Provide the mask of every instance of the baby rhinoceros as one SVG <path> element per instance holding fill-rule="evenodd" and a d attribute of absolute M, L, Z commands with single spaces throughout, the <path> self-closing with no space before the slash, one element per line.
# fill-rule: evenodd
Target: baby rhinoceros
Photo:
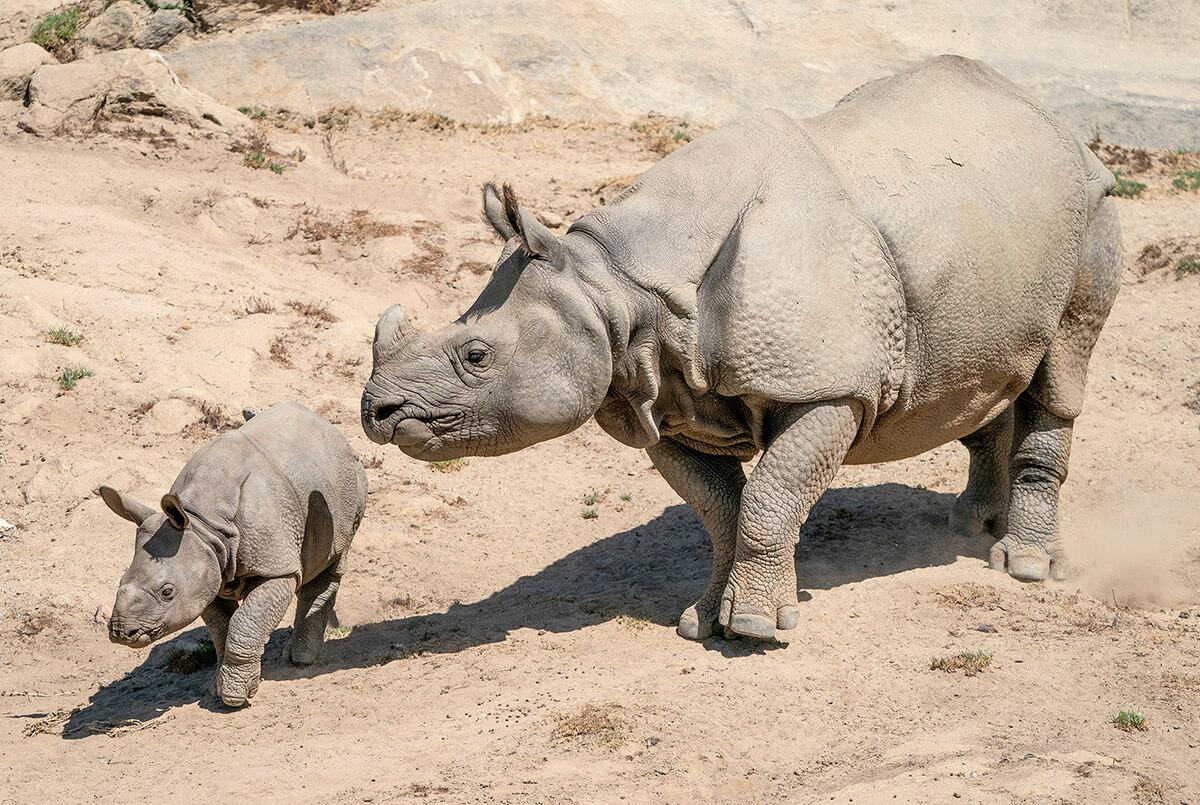
<path fill-rule="evenodd" d="M 133 562 L 122 577 L 110 621 L 110 640 L 134 647 L 143 647 L 202 618 L 212 637 L 219 665 L 214 683 L 215 693 L 229 706 L 240 706 L 255 694 L 259 683 L 263 648 L 295 594 L 297 598 L 295 624 L 288 652 L 291 662 L 302 665 L 314 662 L 321 648 L 352 538 L 364 514 L 367 492 L 366 475 L 356 453 L 337 429 L 302 405 L 280 404 L 258 415 L 237 430 L 220 435 L 205 445 L 188 461 L 161 502 L 161 513 L 104 485 L 99 492 L 111 510 L 138 525 Z"/>

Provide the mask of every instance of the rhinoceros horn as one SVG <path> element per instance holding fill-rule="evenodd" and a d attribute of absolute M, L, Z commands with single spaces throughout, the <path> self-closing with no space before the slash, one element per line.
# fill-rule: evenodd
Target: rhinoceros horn
<path fill-rule="evenodd" d="M 394 351 L 397 346 L 416 332 L 415 328 L 408 319 L 400 305 L 395 304 L 388 308 L 377 323 L 373 348 L 375 359 Z"/>

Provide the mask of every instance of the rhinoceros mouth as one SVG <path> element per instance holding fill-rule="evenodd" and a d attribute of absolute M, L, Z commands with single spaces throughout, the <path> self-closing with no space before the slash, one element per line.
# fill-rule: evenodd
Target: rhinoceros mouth
<path fill-rule="evenodd" d="M 148 627 L 131 627 L 114 620 L 109 624 L 109 637 L 112 642 L 135 648 L 141 648 L 149 645 L 160 637 L 164 628 L 163 624 L 158 624 Z"/>
<path fill-rule="evenodd" d="M 411 448 L 423 446 L 433 440 L 438 440 L 459 430 L 465 416 L 459 412 L 443 412 L 437 413 L 415 412 L 409 415 L 396 417 L 390 440 L 392 444 L 401 448 Z"/>

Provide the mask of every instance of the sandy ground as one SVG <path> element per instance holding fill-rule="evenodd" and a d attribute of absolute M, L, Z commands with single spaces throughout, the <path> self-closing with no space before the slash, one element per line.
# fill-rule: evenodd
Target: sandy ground
<path fill-rule="evenodd" d="M 1078 573 L 1064 585 L 1024 585 L 985 568 L 989 543 L 951 536 L 944 522 L 966 475 L 966 451 L 954 444 L 901 463 L 844 469 L 809 519 L 797 557 L 804 615 L 783 644 L 678 638 L 673 624 L 706 582 L 711 551 L 698 522 L 638 452 L 621 446 L 593 426 L 514 455 L 435 468 L 367 442 L 358 425 L 358 396 L 369 372 L 372 324 L 388 303 L 403 301 L 421 326 L 437 325 L 460 312 L 482 287 L 499 246 L 479 219 L 478 185 L 487 178 L 512 180 L 528 204 L 569 222 L 657 159 L 648 138 L 622 126 L 540 125 L 522 131 L 452 130 L 333 114 L 327 124 L 285 120 L 268 132 L 285 170 L 248 169 L 226 141 L 114 122 L 106 133 L 47 141 L 11 134 L 0 143 L 0 517 L 20 525 L 0 546 L 0 802 L 130 802 L 185 797 L 201 801 L 607 803 L 765 802 L 1200 803 L 1200 316 L 1200 278 L 1130 272 L 1093 360 L 1087 409 L 1079 420 L 1061 518 Z M 297 670 L 282 659 L 286 627 L 267 646 L 262 687 L 250 707 L 232 711 L 204 693 L 210 671 L 168 673 L 166 655 L 205 636 L 197 627 L 143 652 L 109 644 L 102 617 L 131 554 L 133 531 L 93 494 L 106 481 L 149 503 L 159 499 L 191 452 L 243 409 L 298 399 L 334 421 L 366 461 L 372 493 L 338 603 L 340 622 L 317 665 Z M 1130 265 L 1149 241 L 1199 232 L 1200 194 L 1171 192 L 1162 179 L 1141 200 L 1119 200 Z M 970 650 L 991 652 L 991 665 L 975 676 L 930 669 L 931 659 Z M 1118 709 L 1140 710 L 1148 729 L 1122 733 L 1109 722 Z M 63 326 L 83 338 L 76 346 L 48 343 L 44 332 Z M 72 366 L 92 370 L 64 392 L 57 378 Z M 583 518 L 584 497 L 595 492 L 597 518 Z"/>

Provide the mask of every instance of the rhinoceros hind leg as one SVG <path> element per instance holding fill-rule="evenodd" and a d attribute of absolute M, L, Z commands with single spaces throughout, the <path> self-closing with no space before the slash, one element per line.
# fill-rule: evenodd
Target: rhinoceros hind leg
<path fill-rule="evenodd" d="M 1005 534 L 1010 496 L 1010 478 L 1009 467 L 1012 441 L 1013 409 L 1011 405 L 989 423 L 960 441 L 968 449 L 970 458 L 967 488 L 957 497 L 949 519 L 949 526 L 952 531 L 964 536 L 973 537 L 989 534 L 995 538 Z"/>
<path fill-rule="evenodd" d="M 1120 287 L 1121 235 L 1113 199 L 1103 197 L 1092 211 L 1084 238 L 1082 258 L 1072 295 L 1052 341 L 1031 382 L 1014 403 L 1014 428 L 1010 469 L 1012 488 L 1007 529 L 1002 539 L 992 548 L 990 564 L 995 569 L 1006 569 L 1010 575 L 1021 580 L 1064 579 L 1068 571 L 1058 531 L 1058 497 L 1060 484 L 1066 479 L 1074 418 L 1081 412 L 1089 358 Z"/>
<path fill-rule="evenodd" d="M 288 651 L 289 660 L 296 665 L 310 665 L 316 660 L 323 645 L 325 630 L 333 614 L 341 576 L 339 565 L 328 568 L 298 589 L 295 621 Z"/>
<path fill-rule="evenodd" d="M 1014 404 L 1015 418 L 1012 463 L 1012 491 L 1006 533 L 991 549 L 990 566 L 997 570 L 1006 570 L 1012 577 L 1025 581 L 1040 581 L 1049 577 L 1060 580 L 1066 577 L 1067 567 L 1058 529 L 1058 511 L 1059 489 L 1067 475 L 1073 420 L 1060 417 L 1049 411 L 1030 394 L 1022 393 Z"/>

